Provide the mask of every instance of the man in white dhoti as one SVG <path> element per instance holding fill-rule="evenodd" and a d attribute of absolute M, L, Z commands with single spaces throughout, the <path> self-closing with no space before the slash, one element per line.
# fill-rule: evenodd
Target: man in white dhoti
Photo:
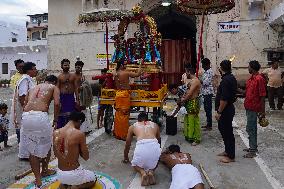
<path fill-rule="evenodd" d="M 180 147 L 177 145 L 170 145 L 165 152 L 163 152 L 160 159 L 167 167 L 171 169 L 172 175 L 172 181 L 170 187 L 170 189 L 191 189 L 189 188 L 198 189 L 204 189 L 202 178 L 197 168 L 195 168 L 192 164 L 191 166 L 192 162 L 191 157 L 189 153 L 183 153 L 180 151 Z"/>
<path fill-rule="evenodd" d="M 157 166 L 159 158 L 161 154 L 161 150 L 160 146 L 161 142 L 160 135 L 160 131 L 158 125 L 148 120 L 147 114 L 143 112 L 138 115 L 138 121 L 133 125 L 129 127 L 124 152 L 124 158 L 123 162 L 128 164 L 129 160 L 128 155 L 132 140 L 134 134 L 137 138 L 137 141 L 132 161 L 131 162 L 132 165 L 137 172 L 141 174 L 141 186 L 145 186 L 157 184 L 156 183 L 154 175 L 154 171 Z"/>
<path fill-rule="evenodd" d="M 20 147 L 19 151 L 29 155 L 29 159 L 31 166 L 33 172 L 35 176 L 35 184 L 38 188 L 42 185 L 41 178 L 50 175 L 55 174 L 55 170 L 49 170 L 48 165 L 50 158 L 51 153 L 52 137 L 53 130 L 51 122 L 49 120 L 48 112 L 50 104 L 53 99 L 54 103 L 54 124 L 56 124 L 60 109 L 59 98 L 60 93 L 58 88 L 56 86 L 57 80 L 57 76 L 51 75 L 46 77 L 45 82 L 36 86 L 30 90 L 28 95 L 26 99 L 27 104 L 24 108 L 24 111 L 22 117 L 21 138 Z M 40 162 L 42 162 L 42 170 L 40 173 Z"/>
<path fill-rule="evenodd" d="M 62 128 L 55 131 L 53 135 L 53 142 L 54 146 L 53 147 L 55 156 L 58 158 L 58 166 L 59 170 L 57 172 L 58 180 L 61 182 L 60 189 L 68 188 L 71 187 L 72 189 L 83 188 L 91 188 L 95 185 L 96 179 L 94 172 L 87 170 L 83 169 L 80 165 L 79 160 L 80 155 L 86 162 L 89 158 L 89 153 L 88 148 L 86 142 L 86 137 L 84 133 L 80 129 L 81 123 L 85 122 L 85 117 L 84 113 L 80 112 L 72 112 L 69 118 L 69 122 Z"/>
<path fill-rule="evenodd" d="M 30 62 L 25 62 L 23 68 L 23 74 L 22 76 L 18 81 L 15 87 L 12 104 L 10 118 L 10 127 L 12 127 L 16 129 L 17 139 L 18 139 L 18 143 L 20 143 L 20 133 L 21 123 L 22 119 L 23 109 L 26 103 L 25 101 L 26 97 L 28 94 L 30 89 L 34 88 L 35 84 L 33 79 L 31 78 L 36 76 L 37 75 L 37 71 L 36 66 L 34 63 Z M 19 153 L 18 155 L 20 159 L 29 158 L 28 154 Z"/>

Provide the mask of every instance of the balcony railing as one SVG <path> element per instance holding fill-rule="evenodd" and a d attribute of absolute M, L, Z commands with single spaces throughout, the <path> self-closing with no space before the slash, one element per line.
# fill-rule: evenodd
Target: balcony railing
<path fill-rule="evenodd" d="M 48 23 L 33 23 L 29 22 L 27 25 L 27 29 L 32 28 L 38 27 L 47 28 L 48 27 Z"/>

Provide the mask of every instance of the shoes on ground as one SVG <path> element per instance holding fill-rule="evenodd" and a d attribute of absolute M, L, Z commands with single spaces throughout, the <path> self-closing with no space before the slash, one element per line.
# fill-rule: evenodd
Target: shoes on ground
<path fill-rule="evenodd" d="M 249 152 L 242 157 L 247 158 L 253 158 L 257 156 L 258 155 L 254 152 Z"/>
<path fill-rule="evenodd" d="M 255 149 L 246 148 L 242 150 L 245 152 L 252 152 L 257 153 L 258 151 L 259 150 Z"/>

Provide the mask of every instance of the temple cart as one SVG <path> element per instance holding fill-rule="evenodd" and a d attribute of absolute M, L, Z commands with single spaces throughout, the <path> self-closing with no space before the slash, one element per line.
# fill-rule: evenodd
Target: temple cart
<path fill-rule="evenodd" d="M 153 115 L 152 117 L 153 121 L 157 122 L 162 114 L 162 109 L 167 93 L 167 85 L 162 83 L 161 75 L 162 71 L 161 69 L 162 65 L 159 50 L 161 46 L 162 39 L 161 35 L 157 30 L 157 25 L 153 18 L 144 14 L 140 6 L 136 6 L 130 11 L 125 11 L 105 9 L 101 12 L 97 12 L 79 15 L 79 23 L 104 22 L 106 26 L 106 52 L 109 53 L 108 44 L 108 22 L 115 21 L 120 21 L 118 27 L 118 33 L 111 37 L 114 42 L 115 50 L 110 61 L 107 55 L 107 67 L 111 72 L 115 70 L 117 61 L 118 62 L 122 60 L 126 63 L 127 70 L 137 71 L 141 63 L 143 71 L 156 78 L 154 80 L 150 78 L 150 82 L 146 84 L 137 83 L 131 84 L 131 107 L 146 107 L 153 109 Z M 100 104 L 105 105 L 110 105 L 106 108 L 104 124 L 106 128 L 110 128 L 113 123 L 113 117 L 114 113 L 113 106 L 115 102 L 116 89 L 101 89 Z M 131 28 L 132 32 L 127 32 L 128 28 Z"/>

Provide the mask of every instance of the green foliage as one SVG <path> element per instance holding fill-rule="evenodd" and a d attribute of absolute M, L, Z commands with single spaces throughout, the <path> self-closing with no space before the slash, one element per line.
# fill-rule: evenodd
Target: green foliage
<path fill-rule="evenodd" d="M 1 81 L 0 79 L 0 84 L 10 84 L 10 80 L 6 79 L 2 79 Z"/>

